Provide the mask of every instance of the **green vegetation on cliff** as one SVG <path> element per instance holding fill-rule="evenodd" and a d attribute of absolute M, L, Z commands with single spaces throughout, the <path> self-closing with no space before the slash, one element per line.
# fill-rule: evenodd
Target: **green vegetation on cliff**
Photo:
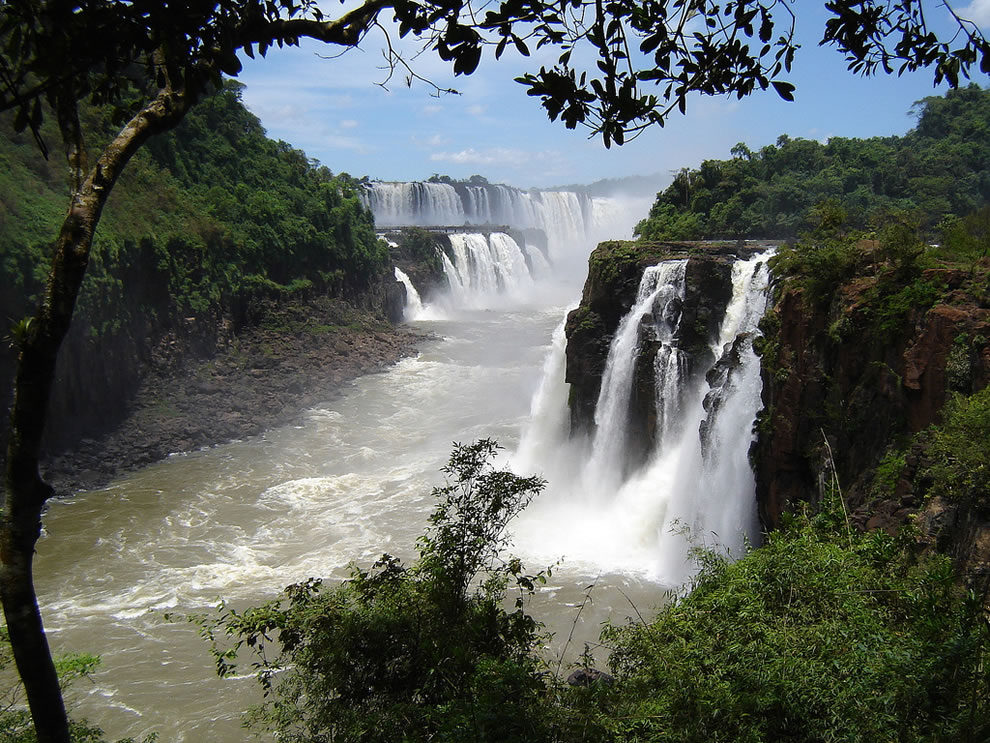
<path fill-rule="evenodd" d="M 160 353 L 158 346 L 177 338 L 169 353 L 211 352 L 220 336 L 258 318 L 269 304 L 321 295 L 344 299 L 384 313 L 381 285 L 388 262 L 387 245 L 376 238 L 372 215 L 361 203 L 355 181 L 345 174 L 336 176 L 285 143 L 269 140 L 259 122 L 240 102 L 240 83 L 230 82 L 191 111 L 179 128 L 153 139 L 135 157 L 110 198 L 96 236 L 74 319 L 60 362 L 62 379 L 52 411 L 57 420 L 48 443 L 57 448 L 111 426 L 134 391 L 143 365 Z M 64 215 L 67 186 L 63 167 L 41 158 L 29 131 L 0 139 L 0 286 L 0 321 L 8 328 L 33 311 L 41 294 L 53 244 Z M 0 349 L 0 407 L 6 408 L 15 355 L 7 342 Z M 89 108 L 82 110 L 91 130 L 114 131 L 102 110 Z M 49 116 L 44 136 L 59 139 Z"/>
<path fill-rule="evenodd" d="M 647 218 L 638 225 L 637 234 L 646 239 L 683 240 L 727 238 L 785 239 L 795 237 L 809 226 L 811 210 L 825 200 L 834 200 L 847 212 L 849 225 L 861 229 L 887 214 L 907 213 L 929 233 L 948 215 L 968 216 L 990 201 L 990 92 L 973 85 L 919 101 L 917 126 L 905 136 L 863 139 L 833 138 L 824 143 L 781 135 L 775 144 L 753 151 L 741 143 L 732 149 L 732 160 L 706 160 L 696 169 L 683 169 L 658 197 Z"/>
<path fill-rule="evenodd" d="M 803 515 L 792 518 L 762 546 L 734 563 L 706 554 L 690 592 L 650 622 L 606 630 L 606 639 L 616 645 L 612 660 L 618 683 L 608 725 L 620 741 L 861 741 L 899 741 L 984 740 L 990 732 L 990 678 L 983 660 L 990 638 L 979 599 L 958 586 L 947 557 L 917 557 L 908 538 L 894 539 L 881 530 L 866 534 L 848 530 L 836 501 L 831 508 L 812 518 Z"/>
<path fill-rule="evenodd" d="M 104 331 L 102 324 L 120 318 L 128 270 L 149 272 L 167 288 L 169 308 L 176 314 L 225 311 L 234 298 L 313 287 L 340 295 L 362 291 L 372 282 L 387 263 L 387 249 L 375 239 L 373 219 L 360 202 L 353 178 L 333 174 L 284 142 L 269 140 L 257 119 L 240 102 L 240 84 L 231 81 L 189 113 L 179 128 L 151 140 L 146 151 L 139 154 L 111 198 L 100 227 L 80 311 L 97 336 Z M 27 310 L 40 289 L 48 251 L 61 221 L 66 188 L 60 169 L 41 159 L 28 132 L 0 140 L 0 159 L 6 166 L 0 180 L 0 215 L 5 229 L 0 234 L 0 282 L 20 290 L 5 297 L 4 311 Z M 143 291 L 147 287 L 128 285 L 127 294 Z M 98 121 L 102 112 L 89 110 L 86 115 Z M 162 312 L 151 298 L 146 309 Z"/>

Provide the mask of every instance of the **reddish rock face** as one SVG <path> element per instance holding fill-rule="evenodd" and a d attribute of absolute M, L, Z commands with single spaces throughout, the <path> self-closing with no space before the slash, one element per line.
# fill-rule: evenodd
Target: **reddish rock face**
<path fill-rule="evenodd" d="M 753 454 L 761 519 L 769 529 L 778 527 L 783 513 L 803 502 L 814 502 L 820 497 L 822 473 L 829 470 L 826 439 L 833 455 L 835 468 L 853 522 L 861 528 L 894 530 L 925 505 L 911 484 L 917 456 L 908 456 L 908 466 L 894 494 L 877 497 L 872 491 L 875 467 L 891 448 L 907 446 L 912 435 L 939 421 L 941 408 L 952 391 L 969 394 L 985 387 L 990 379 L 990 311 L 987 292 L 966 272 L 944 269 L 927 271 L 923 278 L 946 288 L 939 303 L 931 308 L 910 308 L 893 331 L 880 329 L 876 306 L 867 300 L 876 280 L 860 278 L 845 285 L 827 306 L 810 306 L 799 289 L 783 284 L 764 322 L 763 410 Z M 938 517 L 920 521 L 952 530 L 958 542 L 951 551 L 964 563 L 987 561 L 990 554 L 979 556 L 978 544 L 990 542 L 984 516 L 940 509 Z"/>

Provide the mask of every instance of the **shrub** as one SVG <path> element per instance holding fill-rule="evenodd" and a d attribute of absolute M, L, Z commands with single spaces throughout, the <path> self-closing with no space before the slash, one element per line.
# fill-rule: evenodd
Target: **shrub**
<path fill-rule="evenodd" d="M 932 481 L 928 493 L 990 510 L 990 386 L 970 396 L 955 394 L 943 407 L 943 423 L 928 432 L 927 464 L 921 473 Z"/>
<path fill-rule="evenodd" d="M 611 660 L 618 679 L 614 693 L 618 702 L 610 720 L 615 740 L 756 743 L 764 741 L 887 741 L 986 740 L 990 732 L 989 672 L 980 659 L 990 640 L 978 599 L 959 590 L 947 559 L 938 556 L 916 563 L 900 542 L 882 532 L 851 534 L 836 526 L 839 515 L 813 519 L 801 517 L 783 531 L 769 535 L 766 545 L 734 563 L 706 554 L 692 591 L 648 623 L 608 629 L 605 639 L 616 646 Z"/>
<path fill-rule="evenodd" d="M 386 554 L 369 571 L 353 566 L 350 579 L 332 588 L 315 579 L 288 587 L 277 601 L 241 612 L 221 605 L 219 616 L 199 619 L 204 634 L 210 639 L 221 674 L 231 672 L 238 651 L 253 649 L 268 702 L 251 713 L 253 723 L 277 732 L 282 741 L 499 741 L 538 741 L 546 738 L 546 723 L 542 710 L 546 687 L 533 651 L 541 638 L 541 626 L 523 610 L 524 598 L 550 571 L 528 576 L 517 559 L 502 559 L 507 524 L 545 485 L 539 478 L 521 478 L 491 466 L 498 445 L 486 439 L 469 446 L 456 445 L 444 471 L 451 481 L 433 492 L 439 500 L 427 533 L 419 542 L 419 560 L 410 568 Z M 520 590 L 512 610 L 507 610 L 503 601 L 510 581 Z M 224 635 L 234 640 L 232 648 L 222 648 L 218 643 Z"/>

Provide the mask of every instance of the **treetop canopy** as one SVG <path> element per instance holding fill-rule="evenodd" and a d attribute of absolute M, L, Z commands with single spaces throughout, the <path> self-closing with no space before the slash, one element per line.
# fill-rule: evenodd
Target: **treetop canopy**
<path fill-rule="evenodd" d="M 113 104 L 122 124 L 161 89 L 172 87 L 196 98 L 223 74 L 236 76 L 241 66 L 236 54 L 263 55 L 274 45 L 296 45 L 302 36 L 345 47 L 357 46 L 374 27 L 385 33 L 385 54 L 393 70 L 410 64 L 391 46 L 390 33 L 415 36 L 450 64 L 455 74 L 472 74 L 488 46 L 498 59 L 509 46 L 524 56 L 547 45 L 560 51 L 555 64 L 517 77 L 531 96 L 538 97 L 552 120 L 561 119 L 568 128 L 584 125 L 610 146 L 651 125 L 663 125 L 670 113 L 686 111 L 688 94 L 745 96 L 756 90 L 774 89 L 784 100 L 792 100 L 794 87 L 786 78 L 798 47 L 794 37 L 796 7 L 792 0 L 505 0 L 499 4 L 460 0 L 369 0 L 330 19 L 314 0 L 232 0 L 183 2 L 102 0 L 7 0 L 0 5 L 0 111 L 16 109 L 16 127 L 38 130 L 46 98 L 56 113 L 80 99 Z M 832 46 L 845 56 L 851 71 L 865 75 L 933 68 L 934 81 L 956 86 L 975 67 L 990 73 L 990 46 L 977 26 L 941 3 L 954 20 L 953 38 L 942 40 L 931 29 L 926 14 L 936 4 L 919 1 L 830 0 L 821 44 Z"/>

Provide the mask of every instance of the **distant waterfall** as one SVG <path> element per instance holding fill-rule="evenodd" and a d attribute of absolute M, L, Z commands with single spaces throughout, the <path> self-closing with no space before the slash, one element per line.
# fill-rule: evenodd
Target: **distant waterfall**
<path fill-rule="evenodd" d="M 451 310 L 505 306 L 507 302 L 567 303 L 576 294 L 584 278 L 589 252 L 600 240 L 628 238 L 634 223 L 649 207 L 650 200 L 638 197 L 608 198 L 567 191 L 525 191 L 505 185 L 485 184 L 402 182 L 374 182 L 366 185 L 362 195 L 379 228 L 436 227 L 437 244 L 451 296 L 438 297 L 436 292 L 424 293 L 426 308 L 416 316 L 419 320 L 449 318 Z M 493 231 L 506 226 L 511 233 Z"/>
<path fill-rule="evenodd" d="M 639 571 L 676 587 L 694 572 L 689 550 L 696 544 L 739 555 L 748 540 L 758 539 L 754 477 L 748 462 L 753 423 L 761 404 L 760 364 L 752 346 L 767 300 L 768 271 L 765 254 L 732 265 L 733 293 L 712 346 L 716 360 L 709 368 L 684 375 L 685 360 L 677 342 L 686 260 L 670 260 L 644 271 L 637 299 L 612 339 L 595 416 L 596 429 L 589 442 L 562 436 L 559 428 L 533 419 L 512 461 L 519 472 L 541 471 L 550 481 L 548 493 L 524 514 L 515 536 L 522 550 L 543 559 L 560 559 L 594 566 L 594 570 Z M 628 411 L 636 364 L 645 337 L 655 345 L 656 425 L 655 444 L 645 463 L 633 470 L 625 457 Z M 539 395 L 560 405 L 568 397 L 561 370 L 564 350 L 555 344 L 545 369 L 555 377 L 545 379 Z M 536 441 L 535 430 L 562 437 L 555 442 Z M 540 416 L 560 416 L 544 404 Z"/>
<path fill-rule="evenodd" d="M 466 216 L 460 197 L 452 185 L 436 183 L 409 182 L 411 183 L 374 183 L 366 192 L 367 202 L 375 216 L 376 224 L 380 226 L 448 225 L 461 225 L 465 223 Z"/>
<path fill-rule="evenodd" d="M 413 182 L 372 182 L 364 190 L 364 200 L 373 213 L 378 227 L 417 226 L 507 226 L 518 230 L 537 229 L 546 236 L 551 262 L 556 263 L 579 250 L 581 260 L 587 257 L 587 245 L 600 239 L 626 237 L 626 229 L 616 232 L 617 225 L 630 222 L 629 215 L 612 199 L 591 197 L 585 194 L 565 191 L 525 191 L 505 185 L 478 185 Z"/>
<path fill-rule="evenodd" d="M 532 280 L 525 256 L 519 246 L 510 236 L 503 233 L 492 233 L 488 235 L 478 233 L 450 234 L 451 256 L 443 254 L 444 267 L 455 302 L 460 306 L 472 306 L 500 295 L 512 294 L 532 285 Z"/>

